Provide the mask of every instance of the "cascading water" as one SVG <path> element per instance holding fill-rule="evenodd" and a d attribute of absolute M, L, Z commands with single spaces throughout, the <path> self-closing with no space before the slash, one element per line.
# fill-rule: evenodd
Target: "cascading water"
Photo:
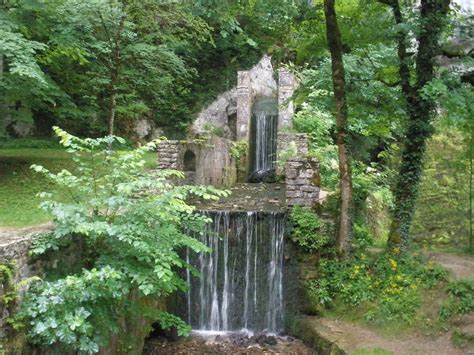
<path fill-rule="evenodd" d="M 191 287 L 186 296 L 187 318 L 193 329 L 217 331 L 238 331 L 244 329 L 251 331 L 266 331 L 278 334 L 283 328 L 283 243 L 285 220 L 285 213 L 273 212 L 247 212 L 209 211 L 204 213 L 214 221 L 202 236 L 197 236 L 203 243 L 212 249 L 212 253 L 191 254 L 187 251 L 186 260 L 200 272 L 200 277 L 193 277 L 189 271 L 186 276 Z"/>
<path fill-rule="evenodd" d="M 275 165 L 276 153 L 276 146 L 278 114 L 276 98 L 264 98 L 256 102 L 253 108 L 252 125 L 252 139 L 251 143 L 252 157 L 252 172 L 259 171 L 267 171 L 273 169 Z"/>

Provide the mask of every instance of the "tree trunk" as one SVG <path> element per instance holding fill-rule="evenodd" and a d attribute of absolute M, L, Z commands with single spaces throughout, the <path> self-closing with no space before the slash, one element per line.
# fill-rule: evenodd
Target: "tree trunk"
<path fill-rule="evenodd" d="M 104 30 L 108 37 L 110 42 L 113 42 L 111 64 L 109 68 L 110 72 L 110 86 L 109 109 L 108 125 L 110 137 L 114 134 L 115 120 L 116 119 L 117 95 L 118 86 L 120 78 L 121 60 L 121 55 L 122 37 L 124 29 L 125 23 L 125 16 L 122 16 L 120 20 L 118 28 L 115 36 L 111 37 L 110 33 L 107 29 L 105 22 L 101 16 L 101 19 L 103 24 Z"/>
<path fill-rule="evenodd" d="M 420 11 L 420 26 L 418 38 L 418 51 L 416 59 L 416 83 L 414 88 L 410 86 L 410 75 L 406 60 L 406 36 L 402 29 L 398 38 L 398 52 L 400 63 L 399 71 L 401 78 L 402 90 L 405 97 L 409 119 L 399 175 L 394 193 L 395 201 L 395 206 L 392 223 L 388 240 L 388 246 L 393 249 L 407 250 L 410 240 L 410 229 L 423 167 L 423 160 L 426 148 L 426 143 L 433 131 L 432 122 L 436 106 L 434 100 L 422 94 L 422 90 L 435 76 L 434 72 L 435 58 L 439 49 L 438 44 L 449 5 L 449 0 L 421 0 Z M 392 8 L 397 24 L 402 24 L 402 19 L 398 0 L 388 2 Z"/>
<path fill-rule="evenodd" d="M 112 84 L 111 87 L 110 91 L 111 91 L 110 95 L 109 104 L 109 109 L 108 128 L 108 132 L 110 136 L 114 135 L 115 116 L 116 112 L 116 88 L 115 84 Z"/>
<path fill-rule="evenodd" d="M 12 119 L 10 111 L 9 104 L 6 97 L 1 97 L 4 95 L 0 95 L 0 136 L 5 135 L 7 135 L 6 130 L 9 124 L 11 123 Z M 0 83 L 2 82 L 4 74 L 4 67 L 5 67 L 3 54 L 0 54 Z"/>
<path fill-rule="evenodd" d="M 338 26 L 335 9 L 335 0 L 325 0 L 324 5 L 328 43 L 331 55 L 332 67 L 332 75 L 336 114 L 336 141 L 338 148 L 340 183 L 340 208 L 339 223 L 336 242 L 336 247 L 340 258 L 344 258 L 348 251 L 348 247 L 352 232 L 352 180 L 347 139 L 347 123 L 348 111 L 345 90 L 345 77 L 343 59 L 343 53 L 341 35 Z"/>
<path fill-rule="evenodd" d="M 468 123 L 468 128 L 470 129 L 469 148 L 469 164 L 470 168 L 469 175 L 469 245 L 468 249 L 470 253 L 474 252 L 474 247 L 473 224 L 473 192 L 474 194 L 473 187 L 473 170 L 474 148 L 474 125 Z"/>

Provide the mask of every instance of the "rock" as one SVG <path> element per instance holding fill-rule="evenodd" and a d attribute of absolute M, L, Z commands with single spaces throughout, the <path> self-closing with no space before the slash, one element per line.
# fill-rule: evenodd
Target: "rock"
<path fill-rule="evenodd" d="M 275 169 L 270 169 L 266 170 L 260 170 L 252 172 L 247 180 L 251 183 L 257 183 L 262 182 L 267 183 L 271 183 L 275 182 L 275 177 L 276 179 L 275 173 Z"/>
<path fill-rule="evenodd" d="M 264 334 L 260 334 L 256 337 L 256 341 L 260 346 L 261 344 L 261 346 L 265 344 L 266 339 L 266 335 Z"/>
<path fill-rule="evenodd" d="M 143 118 L 136 121 L 134 125 L 134 131 L 136 135 L 139 140 L 152 140 L 163 136 L 163 130 L 155 125 L 155 122 L 147 118 Z"/>
<path fill-rule="evenodd" d="M 277 345 L 278 342 L 275 336 L 266 336 L 265 341 L 265 343 L 271 346 Z"/>
<path fill-rule="evenodd" d="M 232 139 L 236 139 L 237 135 L 236 114 L 237 116 L 237 88 L 233 88 L 218 96 L 215 101 L 201 111 L 191 127 L 191 132 L 196 135 L 202 135 L 211 128 L 217 128 L 224 138 Z M 248 71 L 248 75 L 250 79 L 250 94 L 253 98 L 258 97 L 264 97 L 275 96 L 277 89 L 277 84 L 274 78 L 274 73 L 271 61 L 271 57 L 265 55 L 257 64 Z"/>

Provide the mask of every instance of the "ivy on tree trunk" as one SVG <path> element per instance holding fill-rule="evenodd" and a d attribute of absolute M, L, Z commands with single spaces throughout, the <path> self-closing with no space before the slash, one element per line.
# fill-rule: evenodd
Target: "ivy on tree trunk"
<path fill-rule="evenodd" d="M 436 104 L 433 98 L 422 94 L 423 89 L 435 76 L 435 58 L 439 51 L 439 42 L 449 6 L 450 0 L 421 0 L 420 9 L 419 27 L 417 41 L 416 70 L 415 68 L 416 80 L 413 86 L 410 82 L 410 73 L 406 48 L 407 39 L 406 30 L 401 26 L 398 35 L 399 72 L 401 84 L 407 107 L 408 121 L 402 155 L 400 171 L 394 192 L 395 204 L 392 223 L 388 240 L 389 248 L 399 248 L 406 251 L 410 240 L 410 229 L 415 207 L 418 189 L 420 184 L 427 141 L 433 132 L 432 121 L 435 111 Z M 404 25 L 399 0 L 379 0 L 385 4 L 391 6 L 397 25 Z"/>
<path fill-rule="evenodd" d="M 336 247 L 340 258 L 344 258 L 347 253 L 349 243 L 352 233 L 352 180 L 347 141 L 347 124 L 348 110 L 345 89 L 345 74 L 343 60 L 343 52 L 341 36 L 338 25 L 335 9 L 335 0 L 324 0 L 324 6 L 326 22 L 327 38 L 331 55 L 333 88 L 334 94 L 336 113 L 336 141 L 338 148 L 339 168 L 341 197 L 340 206 L 339 223 L 336 242 Z"/>

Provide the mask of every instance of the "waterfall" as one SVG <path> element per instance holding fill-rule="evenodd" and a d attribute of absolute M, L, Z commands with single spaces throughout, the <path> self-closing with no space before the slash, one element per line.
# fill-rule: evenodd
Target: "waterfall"
<path fill-rule="evenodd" d="M 283 330 L 283 256 L 285 217 L 284 213 L 208 211 L 205 214 L 213 220 L 203 235 L 196 237 L 202 242 L 212 249 L 212 253 L 203 253 L 196 255 L 187 250 L 185 260 L 201 272 L 199 277 L 191 277 L 190 272 L 186 273 L 187 282 L 191 285 L 186 295 L 187 318 L 194 329 L 217 331 L 238 331 L 244 329 L 250 331 L 266 331 L 277 333 Z"/>
<path fill-rule="evenodd" d="M 253 108 L 252 141 L 253 158 L 252 171 L 266 171 L 274 168 L 276 156 L 276 141 L 278 116 L 277 109 L 277 104 L 274 98 L 266 98 L 258 101 Z"/>

